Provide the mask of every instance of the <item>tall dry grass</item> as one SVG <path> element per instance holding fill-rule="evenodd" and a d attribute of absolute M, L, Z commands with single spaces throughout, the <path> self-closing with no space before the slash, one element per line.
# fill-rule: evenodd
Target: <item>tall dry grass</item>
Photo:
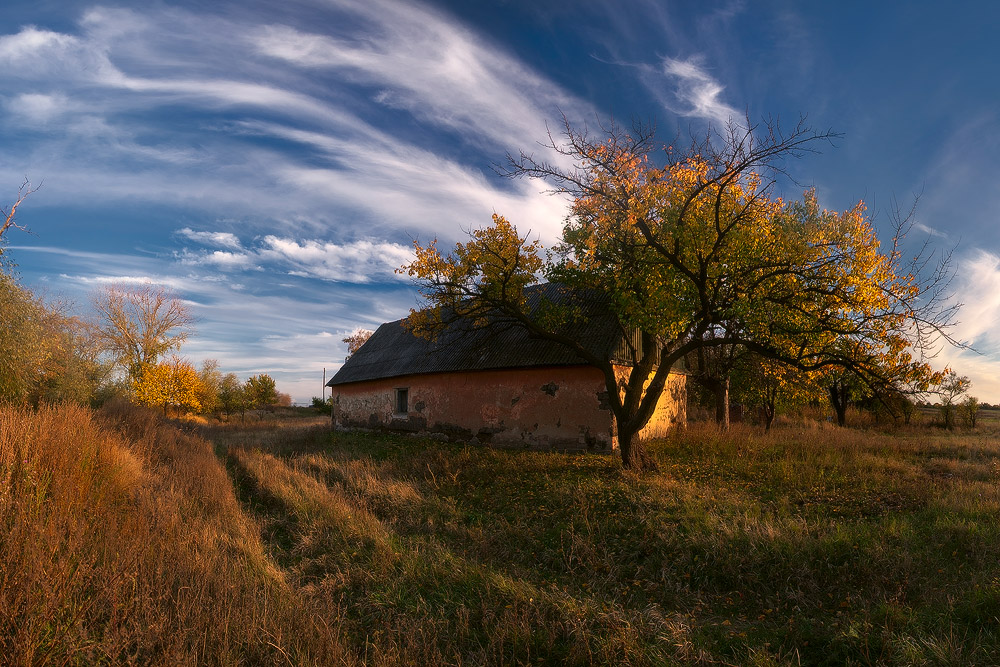
<path fill-rule="evenodd" d="M 351 661 L 339 637 L 336 617 L 320 619 L 309 612 L 264 551 L 257 524 L 243 512 L 228 477 L 208 442 L 164 425 L 153 413 L 118 404 L 97 415 L 84 408 L 69 405 L 31 410 L 0 406 L 0 653 L 8 664 L 337 664 Z"/>

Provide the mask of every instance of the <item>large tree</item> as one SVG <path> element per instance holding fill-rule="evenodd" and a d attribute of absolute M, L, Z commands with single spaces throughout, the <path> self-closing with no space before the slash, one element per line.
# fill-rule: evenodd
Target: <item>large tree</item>
<path fill-rule="evenodd" d="M 573 200 L 560 242 L 545 256 L 539 242 L 530 240 L 500 215 L 446 255 L 431 245 L 415 244 L 416 259 L 404 268 L 416 281 L 430 308 L 411 314 L 411 327 L 431 336 L 440 324 L 455 317 L 479 321 L 498 316 L 514 321 L 535 335 L 564 344 L 603 372 L 625 467 L 649 465 L 639 433 L 652 415 L 673 366 L 686 355 L 703 347 L 742 345 L 753 352 L 806 370 L 846 364 L 873 383 L 882 369 L 913 360 L 910 350 L 947 326 L 951 312 L 940 306 L 939 280 L 925 280 L 903 267 L 897 245 L 882 253 L 874 227 L 862 204 L 842 214 L 820 210 L 811 191 L 800 201 L 785 202 L 773 193 L 786 158 L 798 155 L 831 136 L 812 132 L 800 124 L 786 134 L 775 124 L 730 126 L 720 135 L 711 134 L 682 150 L 658 144 L 650 127 L 634 126 L 631 132 L 612 126 L 596 137 L 567 125 L 563 140 L 549 142 L 559 161 L 549 162 L 524 153 L 510 158 L 509 176 L 540 178 Z M 563 325 L 576 314 L 555 304 L 540 308 L 528 306 L 523 289 L 541 278 L 606 294 L 626 340 L 637 340 L 628 376 L 621 384 L 612 364 L 564 333 Z"/>
<path fill-rule="evenodd" d="M 66 308 L 56 304 L 48 304 L 18 283 L 13 277 L 0 271 L 0 401 L 25 402 L 31 404 L 48 401 L 70 401 L 85 403 L 91 399 L 98 386 L 106 379 L 107 367 L 98 360 L 98 344 L 92 327 L 86 322 L 67 314 Z"/>
<path fill-rule="evenodd" d="M 99 334 L 105 349 L 110 353 L 114 363 L 124 371 L 130 381 L 138 380 L 145 366 L 154 366 L 166 353 L 178 349 L 187 337 L 194 320 L 185 304 L 164 286 L 148 283 L 128 284 L 116 284 L 110 285 L 98 291 L 93 298 L 93 303 L 100 316 Z"/>

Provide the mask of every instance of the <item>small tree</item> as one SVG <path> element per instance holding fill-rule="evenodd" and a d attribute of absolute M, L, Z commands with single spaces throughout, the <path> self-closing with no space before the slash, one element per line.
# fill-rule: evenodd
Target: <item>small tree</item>
<path fill-rule="evenodd" d="M 252 375 L 247 381 L 244 388 L 248 407 L 255 409 L 261 409 L 277 403 L 278 397 L 275 381 L 268 374 Z"/>
<path fill-rule="evenodd" d="M 779 408 L 787 408 L 804 405 L 822 397 L 822 390 L 810 374 L 768 358 L 755 355 L 744 355 L 734 369 L 735 395 L 739 401 L 758 410 L 759 416 L 765 427 L 765 431 L 769 431 Z"/>
<path fill-rule="evenodd" d="M 202 362 L 202 366 L 199 372 L 200 385 L 198 398 L 201 405 L 201 410 L 205 413 L 212 413 L 218 410 L 220 406 L 219 393 L 223 377 L 219 367 L 218 361 L 214 359 L 207 359 Z"/>
<path fill-rule="evenodd" d="M 228 373 L 221 379 L 218 394 L 219 405 L 229 418 L 236 411 L 244 412 L 246 408 L 246 394 L 244 385 L 234 373 Z"/>
<path fill-rule="evenodd" d="M 966 428 L 974 429 L 977 425 L 978 415 L 981 405 L 978 399 L 973 396 L 969 396 L 958 406 L 958 411 L 963 423 Z"/>
<path fill-rule="evenodd" d="M 144 365 L 132 382 L 132 387 L 136 400 L 141 404 L 163 408 L 164 415 L 168 416 L 168 409 L 173 408 L 178 413 L 201 410 L 201 405 L 198 399 L 201 382 L 198 373 L 190 363 L 175 356 L 163 363 Z"/>
<path fill-rule="evenodd" d="M 954 428 L 955 424 L 956 404 L 956 399 L 967 391 L 970 385 L 969 379 L 965 376 L 958 376 L 956 372 L 952 370 L 948 370 L 938 389 L 941 399 L 940 410 L 944 427 L 950 430 Z"/>
<path fill-rule="evenodd" d="M 373 331 L 361 328 L 359 328 L 341 340 L 348 345 L 348 353 L 345 357 L 345 361 L 355 354 L 367 340 L 373 335 Z"/>

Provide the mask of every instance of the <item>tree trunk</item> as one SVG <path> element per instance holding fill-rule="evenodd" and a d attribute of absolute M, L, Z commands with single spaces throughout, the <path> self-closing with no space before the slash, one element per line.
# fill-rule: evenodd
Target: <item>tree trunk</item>
<path fill-rule="evenodd" d="M 619 426 L 617 434 L 623 465 L 626 469 L 639 470 L 655 470 L 656 466 L 652 459 L 646 451 L 645 444 L 639 436 L 638 429 L 630 430 Z"/>
<path fill-rule="evenodd" d="M 717 424 L 721 430 L 728 430 L 730 426 L 729 393 L 729 388 L 730 382 L 728 376 L 720 380 L 715 380 L 714 385 L 714 389 L 716 405 L 716 420 Z"/>
<path fill-rule="evenodd" d="M 712 393 L 715 401 L 715 419 L 718 426 L 721 430 L 728 430 L 730 425 L 729 412 L 729 377 L 719 378 L 707 375 L 698 375 L 696 381 Z"/>
<path fill-rule="evenodd" d="M 847 395 L 846 388 L 839 382 L 835 382 L 829 386 L 829 392 L 831 403 L 835 410 L 837 417 L 838 426 L 842 427 L 846 425 L 846 419 Z"/>

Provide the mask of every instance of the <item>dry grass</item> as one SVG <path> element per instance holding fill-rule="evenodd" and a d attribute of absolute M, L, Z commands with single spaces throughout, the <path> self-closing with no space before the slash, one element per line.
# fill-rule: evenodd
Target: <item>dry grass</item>
<path fill-rule="evenodd" d="M 501 451 L 371 434 L 330 433 L 325 417 L 223 426 L 188 425 L 217 444 L 160 424 L 151 414 L 118 408 L 96 417 L 75 407 L 34 412 L 0 411 L 0 557 L 0 651 L 22 665 L 64 662 L 501 665 L 512 664 L 1000 664 L 1000 451 L 995 420 L 974 432 L 842 430 L 804 415 L 767 435 L 741 426 L 726 434 L 695 425 L 652 447 L 661 471 L 646 475 L 627 474 L 613 457 Z"/>
<path fill-rule="evenodd" d="M 262 549 L 257 524 L 242 511 L 227 476 L 207 442 L 162 425 L 153 413 L 118 406 L 98 415 L 73 405 L 29 411 L 0 407 L 0 652 L 10 664 L 228 664 L 245 662 L 271 664 L 340 662 L 347 658 L 335 630 L 300 609 L 300 601 Z"/>

